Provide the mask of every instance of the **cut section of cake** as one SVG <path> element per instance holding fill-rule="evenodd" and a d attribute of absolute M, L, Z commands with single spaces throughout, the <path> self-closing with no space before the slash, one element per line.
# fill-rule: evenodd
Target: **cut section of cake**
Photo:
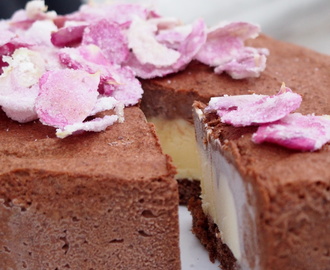
<path fill-rule="evenodd" d="M 54 128 L 43 125 L 38 121 L 20 124 L 9 119 L 1 111 L 0 134 L 2 140 L 0 151 L 1 168 L 0 177 L 0 269 L 7 269 L 113 269 L 180 269 L 177 184 L 174 178 L 175 170 L 167 156 L 163 154 L 152 125 L 148 124 L 141 110 L 136 107 L 125 108 L 125 123 L 115 124 L 102 133 L 84 133 L 63 139 L 55 138 Z"/>
<path fill-rule="evenodd" d="M 219 111 L 206 109 L 206 103 L 194 102 L 194 119 L 198 146 L 203 170 L 201 199 L 190 200 L 189 208 L 193 216 L 193 231 L 209 252 L 212 262 L 216 259 L 220 261 L 222 269 L 321 269 L 328 269 L 330 262 L 330 240 L 327 235 L 330 228 L 330 151 L 329 144 L 312 148 L 306 146 L 309 141 L 301 137 L 294 141 L 281 128 L 282 138 L 278 144 L 273 143 L 279 138 L 270 137 L 270 142 L 257 142 L 255 133 L 259 131 L 257 122 L 247 125 L 233 124 L 225 121 L 226 116 L 219 116 Z M 258 94 L 275 96 L 282 82 L 303 98 L 301 104 L 292 118 L 306 115 L 314 120 L 315 116 L 330 115 L 328 103 L 330 95 L 329 89 L 330 57 L 303 48 L 264 37 L 253 41 L 262 43 L 270 52 L 266 69 L 259 78 L 240 81 L 235 81 L 223 76 L 215 78 L 204 76 L 206 82 L 216 91 L 223 92 L 218 96 L 229 95 L 233 96 Z M 319 136 L 328 136 L 325 141 L 329 141 L 329 127 L 325 127 Z M 229 111 L 238 110 L 236 105 L 229 107 Z M 283 119 L 275 124 L 287 123 Z M 316 124 L 312 127 L 318 129 L 320 124 Z M 300 119 L 297 125 L 304 125 Z M 244 119 L 252 116 L 245 114 Z M 268 130 L 271 135 L 276 134 L 272 131 Z M 313 132 L 312 128 L 306 135 Z M 185 74 L 186 79 L 191 75 Z M 302 143 L 297 147 L 296 142 Z"/>
<path fill-rule="evenodd" d="M 207 101 L 211 96 L 224 94 L 223 89 L 216 86 L 224 81 L 232 81 L 231 77 L 240 78 L 253 78 L 258 77 L 264 68 L 268 51 L 262 42 L 254 44 L 250 47 L 245 45 L 245 41 L 257 37 L 260 30 L 258 26 L 241 22 L 221 23 L 217 26 L 209 29 L 204 27 L 205 42 L 189 64 L 185 65 L 183 71 L 170 75 L 154 78 L 153 77 L 141 80 L 144 91 L 141 106 L 149 121 L 154 123 L 164 151 L 173 157 L 174 163 L 178 169 L 177 177 L 179 185 L 180 203 L 185 205 L 191 196 L 198 197 L 200 193 L 199 179 L 201 178 L 201 168 L 198 160 L 192 120 L 191 107 L 194 100 Z M 188 48 L 193 47 L 188 38 L 182 43 Z M 218 74 L 228 72 L 230 76 Z M 195 43 L 193 37 L 191 43 Z M 245 79 L 245 83 L 250 79 Z"/>

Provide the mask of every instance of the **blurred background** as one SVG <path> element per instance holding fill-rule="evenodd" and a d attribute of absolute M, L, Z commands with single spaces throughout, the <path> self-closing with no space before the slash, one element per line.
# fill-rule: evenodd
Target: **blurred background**
<path fill-rule="evenodd" d="M 318 51 L 323 53 L 330 54 L 330 0 L 230 0 L 232 1 L 223 0 L 127 0 L 130 2 L 141 2 L 146 3 L 154 7 L 163 15 L 181 18 L 184 22 L 189 23 L 199 17 L 203 17 L 210 27 L 221 21 L 241 20 L 256 23 L 260 25 L 263 32 L 277 39 L 292 42 Z M 45 0 L 46 5 L 52 10 L 56 10 L 58 14 L 63 14 L 72 12 L 78 9 L 83 0 Z M 25 6 L 26 0 L 0 0 L 0 18 L 9 18 L 14 11 Z M 115 2 L 106 0 L 84 0 L 86 1 L 103 2 L 101 1 Z M 116 2 L 125 2 L 119 0 Z"/>

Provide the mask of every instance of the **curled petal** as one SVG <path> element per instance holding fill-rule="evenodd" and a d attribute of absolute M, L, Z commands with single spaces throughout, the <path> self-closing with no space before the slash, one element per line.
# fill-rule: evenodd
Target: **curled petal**
<path fill-rule="evenodd" d="M 314 151 L 319 149 L 326 143 L 330 141 L 330 120 L 322 116 L 307 115 L 303 115 L 299 113 L 293 113 L 273 123 L 262 125 L 258 128 L 257 132 L 253 134 L 252 140 L 256 143 L 268 142 L 273 143 L 292 149 L 303 151 Z"/>

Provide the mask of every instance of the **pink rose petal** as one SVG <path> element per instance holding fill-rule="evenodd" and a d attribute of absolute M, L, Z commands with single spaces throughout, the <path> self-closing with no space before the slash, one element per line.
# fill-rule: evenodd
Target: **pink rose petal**
<path fill-rule="evenodd" d="M 261 72 L 266 68 L 266 57 L 269 53 L 267 49 L 258 49 L 244 46 L 244 40 L 257 37 L 260 31 L 259 27 L 255 25 L 243 22 L 234 22 L 221 25 L 209 31 L 206 42 L 195 57 L 199 61 L 205 64 L 215 67 L 215 73 L 219 74 L 225 71 L 235 79 L 240 79 L 252 77 L 259 77 Z"/>
<path fill-rule="evenodd" d="M 303 151 L 314 151 L 319 149 L 326 143 L 330 141 L 330 119 L 320 116 L 308 115 L 304 115 L 297 113 L 293 113 L 273 123 L 262 125 L 258 128 L 257 132 L 253 134 L 252 140 L 256 143 L 268 142 L 273 143 L 292 149 Z"/>
<path fill-rule="evenodd" d="M 67 69 L 65 70 L 49 71 L 44 74 L 40 80 L 40 92 L 37 98 L 35 108 L 41 122 L 47 125 L 61 128 L 67 125 L 81 122 L 88 116 L 89 116 L 96 103 L 98 95 L 98 91 L 97 91 L 100 78 L 99 74 L 93 74 L 93 75 L 81 70 L 71 70 Z"/>
<path fill-rule="evenodd" d="M 132 49 L 135 56 L 141 64 L 150 64 L 156 67 L 161 67 L 173 65 L 180 57 L 180 53 L 163 45 L 157 41 L 156 37 L 157 27 L 156 25 L 147 21 L 140 19 L 135 19 L 132 23 L 129 29 L 127 34 L 129 47 Z"/>
<path fill-rule="evenodd" d="M 230 124 L 234 126 L 247 126 L 271 122 L 281 119 L 299 107 L 302 100 L 301 96 L 282 86 L 281 90 L 278 94 L 271 96 L 265 96 L 259 95 L 222 97 L 212 98 L 210 102 L 210 106 L 206 108 L 207 111 L 216 110 L 218 115 L 221 117 L 221 121 L 224 123 Z"/>
<path fill-rule="evenodd" d="M 98 46 L 102 51 L 104 55 L 109 61 L 111 63 L 121 64 L 123 62 L 127 59 L 129 52 L 126 37 L 123 33 L 122 27 L 117 23 L 104 19 L 103 19 L 96 22 L 92 23 L 85 29 L 82 40 L 82 45 L 86 45 L 93 44 Z"/>
<path fill-rule="evenodd" d="M 103 85 L 104 94 L 108 96 L 112 96 L 125 105 L 125 106 L 137 104 L 142 97 L 143 91 L 140 81 L 136 79 L 135 74 L 130 67 L 126 66 L 119 68 L 113 68 L 111 71 L 111 77 L 108 78 L 111 80 L 104 80 Z"/>
<path fill-rule="evenodd" d="M 168 74 L 177 72 L 185 68 L 194 57 L 204 43 L 206 38 L 206 27 L 204 21 L 200 19 L 193 23 L 191 32 L 186 37 L 178 47 L 177 50 L 179 52 L 180 56 L 174 64 L 167 66 L 157 68 L 154 64 L 141 64 L 132 52 L 127 63 L 135 71 L 137 76 L 141 78 L 147 79 L 156 77 L 160 76 L 164 76 Z"/>
<path fill-rule="evenodd" d="M 244 46 L 244 41 L 249 38 L 255 38 L 259 34 L 260 30 L 258 26 L 251 24 L 243 22 L 235 22 L 231 23 L 226 23 L 209 30 L 206 41 L 196 56 L 196 60 L 211 66 L 217 66 L 227 62 L 231 60 L 235 57 Z"/>
<path fill-rule="evenodd" d="M 116 23 L 128 26 L 132 21 L 136 17 L 143 19 L 147 19 L 148 17 L 153 16 L 154 12 L 146 8 L 141 5 L 135 4 L 103 4 L 89 3 L 80 7 L 79 11 L 66 16 L 68 20 L 72 20 L 92 22 L 98 21 L 102 19 L 107 19 Z"/>
<path fill-rule="evenodd" d="M 233 79 L 241 79 L 248 78 L 259 77 L 261 73 L 265 70 L 266 66 L 268 51 L 263 49 L 258 49 L 250 47 L 246 47 L 241 50 L 235 58 L 228 62 L 217 66 L 214 70 L 215 73 L 220 74 L 223 72 L 227 72 Z"/>

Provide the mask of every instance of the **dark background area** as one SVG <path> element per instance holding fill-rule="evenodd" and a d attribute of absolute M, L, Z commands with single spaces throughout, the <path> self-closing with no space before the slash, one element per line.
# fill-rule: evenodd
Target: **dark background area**
<path fill-rule="evenodd" d="M 49 11 L 54 10 L 59 14 L 64 14 L 76 11 L 81 4 L 81 0 L 45 0 L 45 3 L 48 8 Z M 29 0 L 0 0 L 0 18 L 2 19 L 6 19 L 10 17 L 15 11 L 19 9 L 23 9 L 28 1 Z"/>

